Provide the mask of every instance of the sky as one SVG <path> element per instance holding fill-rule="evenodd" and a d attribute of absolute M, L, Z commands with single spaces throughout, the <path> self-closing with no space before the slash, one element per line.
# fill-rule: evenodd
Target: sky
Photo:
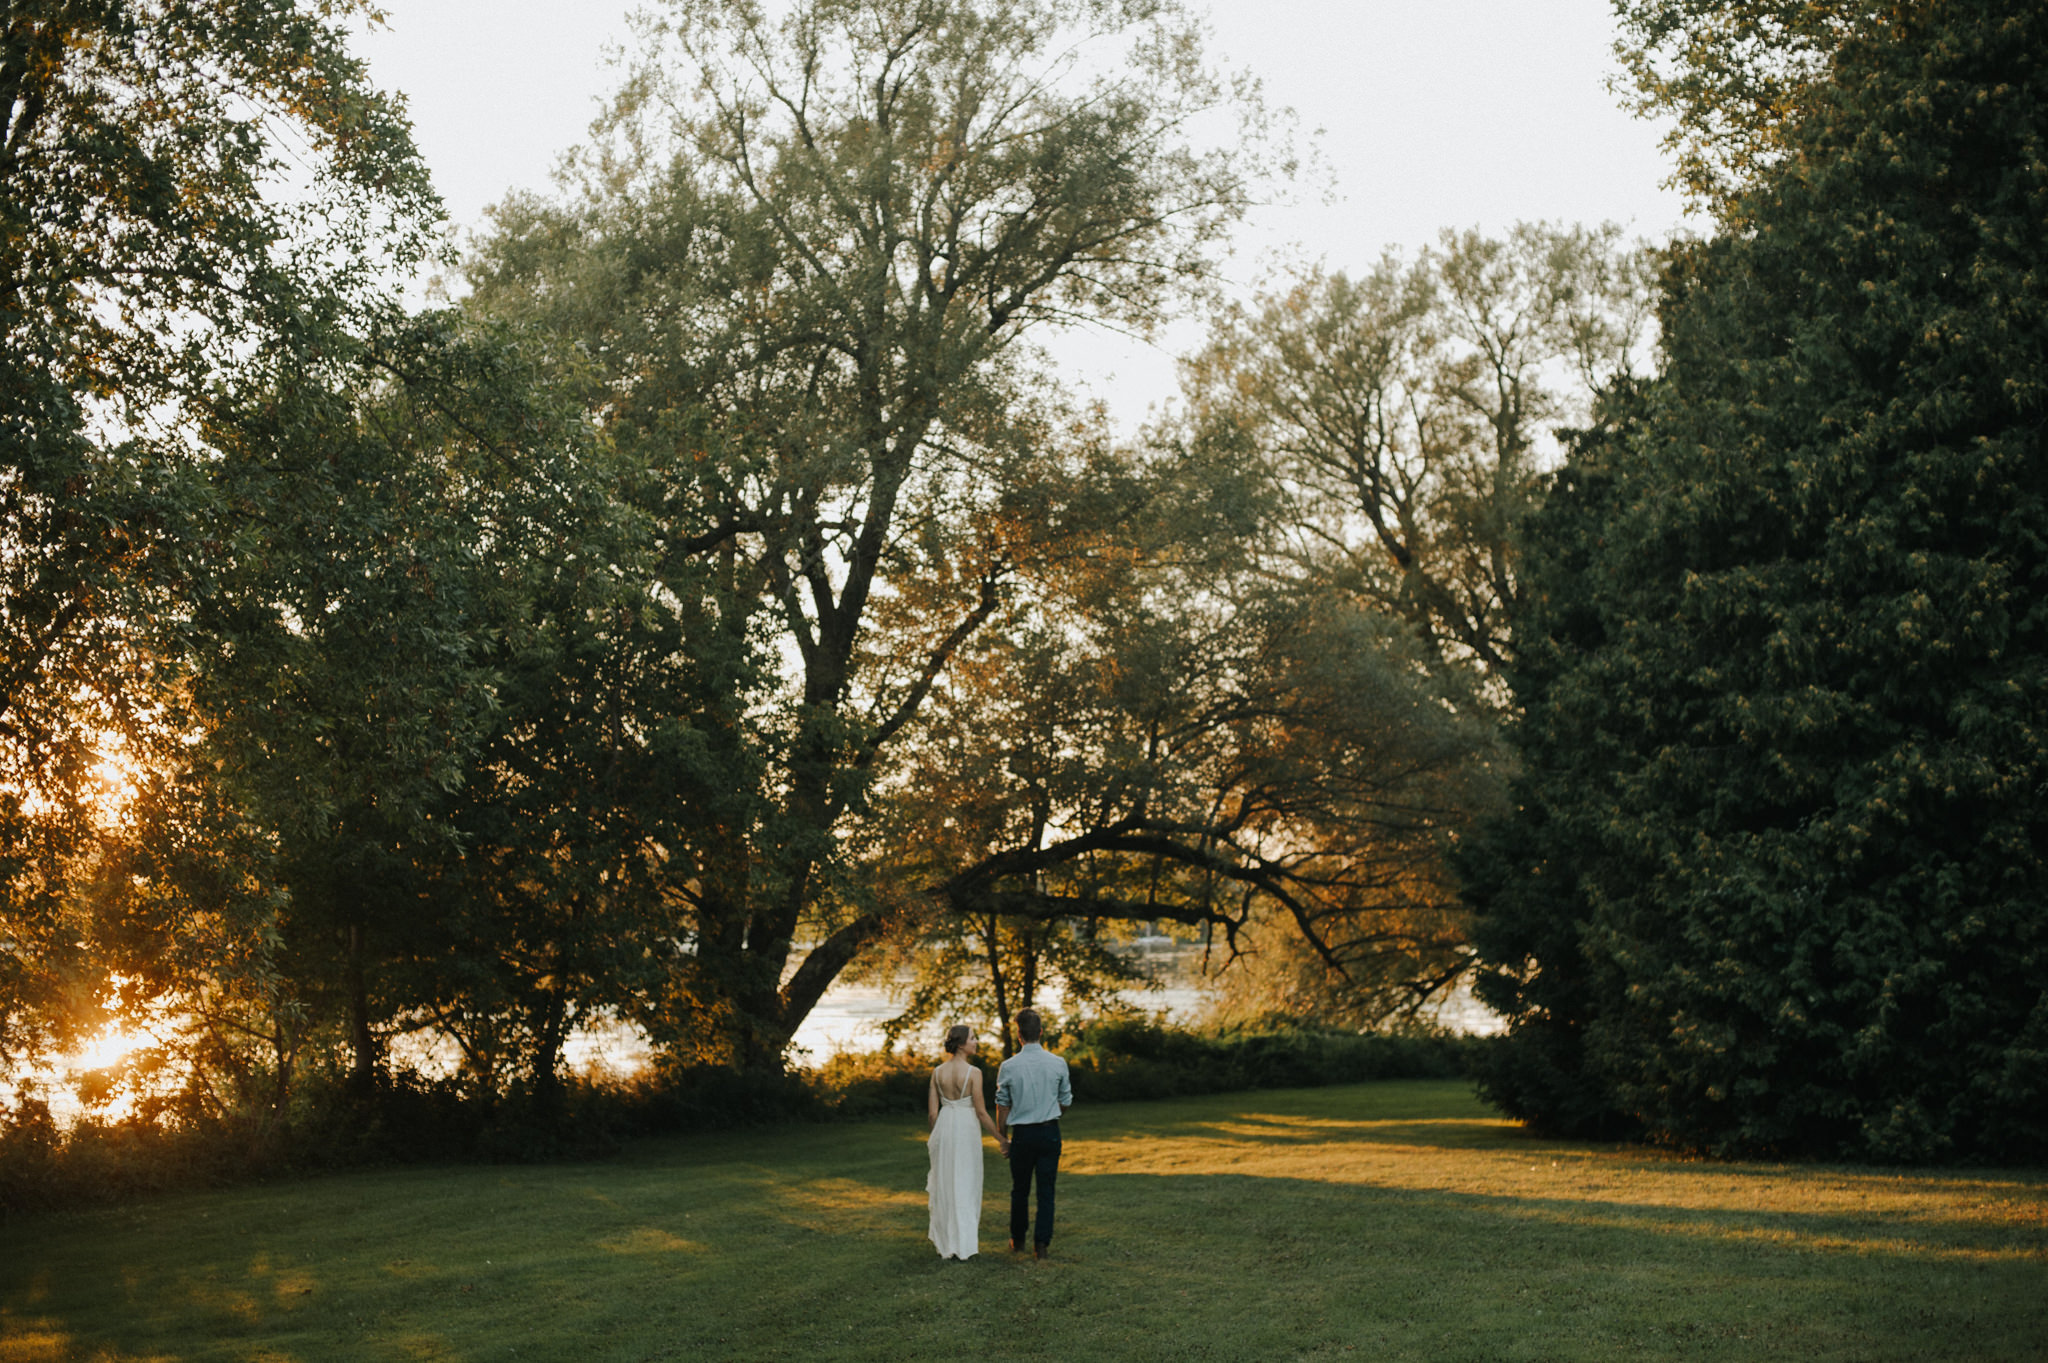
<path fill-rule="evenodd" d="M 1257 74 L 1270 104 L 1294 109 L 1302 133 L 1320 132 L 1321 183 L 1299 183 L 1290 201 L 1253 213 L 1224 272 L 1234 290 L 1249 291 L 1294 260 L 1362 271 L 1391 248 L 1412 252 L 1449 227 L 1500 231 L 1518 221 L 1618 222 L 1632 234 L 1658 240 L 1689 224 L 1680 195 L 1661 186 L 1670 166 L 1659 146 L 1661 128 L 1628 115 L 1605 84 L 1616 68 L 1608 0 L 1212 0 L 1212 53 L 1223 65 Z M 486 207 L 514 188 L 544 190 L 559 155 L 580 141 L 615 77 L 606 52 L 630 41 L 626 18 L 641 0 L 383 0 L 389 21 L 358 44 L 380 86 L 406 94 L 419 144 L 458 228 L 477 228 Z M 1108 335 L 1065 337 L 1054 354 L 1071 383 L 1102 399 L 1127 427 L 1173 396 L 1176 356 L 1200 341 L 1201 322 L 1191 317 L 1149 342 Z"/>

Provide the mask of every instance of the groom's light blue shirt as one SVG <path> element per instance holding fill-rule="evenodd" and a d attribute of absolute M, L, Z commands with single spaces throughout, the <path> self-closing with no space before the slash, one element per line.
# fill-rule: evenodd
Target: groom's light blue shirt
<path fill-rule="evenodd" d="M 1062 1058 L 1044 1050 L 1038 1042 L 1025 1044 L 1018 1053 L 1003 1061 L 999 1068 L 995 1104 L 1008 1109 L 1007 1123 L 1012 1126 L 1056 1121 L 1073 1100 L 1067 1063 Z"/>

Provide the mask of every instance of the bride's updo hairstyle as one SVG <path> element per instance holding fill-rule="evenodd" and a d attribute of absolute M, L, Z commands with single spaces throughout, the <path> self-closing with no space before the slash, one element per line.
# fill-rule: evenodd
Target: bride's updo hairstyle
<path fill-rule="evenodd" d="M 944 1049 L 948 1055 L 955 1055 L 972 1035 L 971 1029 L 965 1025 L 955 1025 L 948 1030 L 944 1042 Z"/>

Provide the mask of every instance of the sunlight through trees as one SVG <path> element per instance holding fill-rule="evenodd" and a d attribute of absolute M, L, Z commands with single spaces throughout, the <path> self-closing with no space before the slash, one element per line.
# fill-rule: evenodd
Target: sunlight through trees
<path fill-rule="evenodd" d="M 1142 972 L 1125 939 L 1163 927 L 1201 944 L 1218 1027 L 1417 1031 L 1473 985 L 1513 1023 L 1484 1080 L 1495 1101 L 1534 1123 L 1702 1147 L 1907 1159 L 2038 1156 L 2043 1148 L 2042 783 L 2042 20 L 1970 7 L 1649 0 L 1618 5 L 1636 100 L 1673 118 L 1678 176 L 1717 219 L 1708 239 L 1631 243 L 1619 227 L 1530 222 L 1230 283 L 1232 230 L 1298 169 L 1287 117 L 1208 55 L 1200 13 L 1176 0 L 666 0 L 641 17 L 613 98 L 547 193 L 511 193 L 456 253 L 400 105 L 371 87 L 341 28 L 369 7 L 266 0 L 32 0 L 6 8 L 0 71 L 0 1069 L 14 1078 L 0 1148 L 61 1148 L 45 1097 L 68 1065 L 82 1129 L 188 1137 L 263 1160 L 383 1158 L 420 1130 L 493 1154 L 552 1152 L 592 1103 L 780 1109 L 796 1032 L 842 978 L 897 990 L 893 1038 L 956 1017 L 1005 1034 L 1018 1008 L 1061 996 L 1076 1035 L 1119 1014 Z M 1152 335 L 1188 315 L 1207 323 L 1171 412 L 1128 434 L 1059 386 L 1047 347 L 1083 327 Z M 598 1092 L 572 1058 L 599 1033 L 645 1040 L 650 1072 Z M 457 297 L 405 302 L 429 270 Z"/>

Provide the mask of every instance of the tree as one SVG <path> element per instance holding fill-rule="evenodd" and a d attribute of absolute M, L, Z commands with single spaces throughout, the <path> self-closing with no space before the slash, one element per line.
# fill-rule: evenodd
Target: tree
<path fill-rule="evenodd" d="M 93 958 L 141 1004 L 183 1020 L 168 1056 L 189 1073 L 187 1118 L 250 1124 L 261 1138 L 289 1116 L 304 1070 L 345 1072 L 358 1099 L 378 1088 L 393 1037 L 439 1024 L 447 980 L 484 953 L 487 940 L 448 885 L 471 845 L 455 814 L 502 709 L 503 681 L 493 651 L 535 537 L 521 515 L 570 465 L 575 432 L 553 427 L 512 347 L 430 314 L 367 337 L 339 362 L 283 352 L 265 361 L 269 380 L 216 399 L 207 483 L 221 517 L 208 540 L 208 575 L 180 604 L 180 683 L 161 723 L 176 731 L 117 836 L 103 839 L 91 908 Z"/>
<path fill-rule="evenodd" d="M 102 983 L 77 953 L 81 932 L 67 887 L 93 840 L 90 773 L 108 745 L 145 764 L 174 731 L 153 721 L 178 650 L 150 628 L 181 619 L 178 600 L 212 563 L 203 526 L 215 524 L 203 451 L 219 400 L 249 358 L 316 354 L 342 344 L 376 302 L 384 276 L 424 257 L 439 210 L 398 111 L 371 88 L 323 9 L 248 0 L 52 0 L 8 5 L 0 22 L 0 499 L 0 979 L 0 1056 L 38 1044 L 63 995 L 95 992 Z"/>
<path fill-rule="evenodd" d="M 1622 247 L 1618 230 L 1521 224 L 1501 239 L 1451 232 L 1412 265 L 1391 254 L 1360 279 L 1317 271 L 1289 289 L 1227 314 L 1208 348 L 1187 366 L 1193 418 L 1219 437 L 1225 427 L 1266 467 L 1283 494 L 1274 536 L 1291 567 L 1410 622 L 1439 654 L 1486 670 L 1501 668 L 1511 651 L 1507 621 L 1517 596 L 1513 544 L 1543 475 L 1550 429 L 1581 411 L 1594 388 L 1631 372 L 1647 339 L 1645 255 Z"/>
<path fill-rule="evenodd" d="M 1361 282 L 1324 275 L 1226 316 L 1212 345 L 1189 365 L 1192 418 L 1151 451 L 1123 451 L 1080 478 L 1122 499 L 1061 534 L 1071 568 L 1042 579 L 1025 570 L 988 630 L 955 659 L 895 806 L 909 817 L 890 881 L 940 887 L 943 907 L 904 914 L 919 944 L 909 1020 L 952 1002 L 1000 1019 L 1032 969 L 1034 934 L 1117 921 L 1172 920 L 1226 937 L 1228 1007 L 1367 1027 L 1414 1015 L 1465 975 L 1464 917 L 1445 855 L 1496 788 L 1488 675 L 1512 654 L 1506 616 L 1516 597 L 1515 539 L 1536 494 L 1549 427 L 1636 361 L 1646 323 L 1643 255 L 1620 248 L 1617 232 L 1523 226 L 1502 241 L 1455 233 L 1411 267 L 1391 257 Z M 1110 977 L 1082 952 L 1082 980 Z"/>
<path fill-rule="evenodd" d="M 1507 787 L 1507 816 L 1480 821 L 1456 859 L 1465 899 L 1474 906 L 1470 940 L 1478 960 L 1475 994 L 1510 1023 L 1507 1038 L 1492 1049 L 1481 1075 L 1481 1091 L 1500 1108 L 1547 1131 L 1602 1139 L 1641 1133 L 1641 1122 L 1621 1108 L 1586 1051 L 1588 1029 L 1627 983 L 1591 946 L 1590 905 L 1621 897 L 1657 873 L 1647 848 L 1630 840 L 1623 767 L 1641 732 L 1621 724 L 1629 712 L 1620 702 L 1640 682 L 1636 662 L 1608 647 L 1610 622 L 1674 615 L 1682 565 L 1666 561 L 1655 574 L 1618 570 L 1611 545 L 1624 538 L 1641 549 L 1658 502 L 1630 496 L 1639 455 L 1630 438 L 1646 421 L 1649 399 L 1640 385 L 1619 385 L 1602 395 L 1596 422 L 1572 437 L 1569 460 L 1549 481 L 1521 536 L 1522 592 L 1514 618 L 1518 647 L 1505 675 L 1518 711 L 1506 734 L 1521 759 Z"/>
<path fill-rule="evenodd" d="M 674 1049 L 714 1034 L 728 1057 L 772 1063 L 823 990 L 883 925 L 843 852 L 866 824 L 878 775 L 915 731 L 938 677 L 997 609 L 1023 547 L 1004 502 L 1043 458 L 1047 425 L 1028 403 L 1027 337 L 1046 326 L 1097 317 L 1143 327 L 1207 271 L 1208 253 L 1249 195 L 1242 148 L 1202 154 L 1189 146 L 1186 123 L 1230 94 L 1202 68 L 1192 26 L 1174 5 L 918 0 L 802 4 L 776 24 L 751 5 L 697 0 L 646 26 L 644 49 L 569 202 L 508 201 L 470 270 L 477 311 L 540 324 L 590 357 L 586 392 L 610 439 L 647 469 L 654 556 L 648 594 L 677 617 L 684 649 L 704 659 L 758 645 L 788 669 L 758 690 L 745 686 L 692 724 L 717 779 L 661 854 L 684 952 L 657 1035 Z M 879 602 L 916 601 L 884 630 Z"/>
<path fill-rule="evenodd" d="M 460 1044 L 468 1075 L 488 1094 L 524 1084 L 546 1112 L 555 1099 L 565 1043 L 577 1026 L 620 1019 L 656 1023 L 670 1005 L 670 973 L 687 968 L 676 930 L 667 856 L 699 833 L 692 821 L 734 800 L 730 758 L 703 739 L 760 688 L 766 664 L 750 641 L 692 635 L 674 601 L 704 597 L 710 564 L 662 561 L 665 546 L 648 532 L 668 494 L 665 481 L 631 458 L 621 459 L 572 423 L 528 420 L 517 434 L 523 448 L 544 455 L 535 469 L 493 479 L 479 555 L 489 594 L 477 659 L 493 676 L 491 721 L 447 807 L 451 855 L 433 858 L 431 893 L 446 919 L 439 958 L 420 977 L 415 1006 Z M 535 441 L 552 424 L 557 439 Z"/>
<path fill-rule="evenodd" d="M 2048 637 L 2043 540 L 2044 248 L 2040 159 L 2048 19 L 1957 2 L 1902 10 L 1847 34 L 1783 131 L 1783 149 L 1738 196 L 1729 233 L 1676 252 L 1665 305 L 1666 376 L 1612 409 L 1609 428 L 1582 446 L 1539 539 L 1550 557 L 1524 639 L 1542 638 L 1521 735 L 1530 779 L 1480 888 L 1489 998 L 1515 1010 L 1515 1044 L 1537 1058 L 1501 1095 L 1535 1118 L 1583 1123 L 1597 1107 L 1689 1147 L 1893 1158 L 2038 1158 L 2048 1146 L 2043 833 Z"/>
<path fill-rule="evenodd" d="M 1240 460 L 1262 484 L 1260 521 L 1243 550 L 1247 563 L 1284 582 L 1318 647 L 1366 649 L 1382 656 L 1347 681 L 1379 690 L 1305 721 L 1302 740 L 1329 742 L 1332 755 L 1371 745 L 1365 725 L 1410 726 L 1392 699 L 1434 688 L 1437 699 L 1491 725 L 1506 700 L 1499 673 L 1513 660 L 1522 524 L 1539 501 L 1555 425 L 1582 417 L 1595 389 L 1631 374 L 1648 342 L 1647 253 L 1623 246 L 1618 230 L 1522 224 L 1500 239 L 1453 231 L 1411 263 L 1391 254 L 1360 278 L 1320 272 L 1223 316 L 1208 347 L 1187 364 L 1191 438 Z M 1361 1027 L 1413 1015 L 1464 977 L 1470 958 L 1448 854 L 1502 775 L 1476 729 L 1450 745 L 1465 768 L 1457 797 L 1432 803 L 1439 821 L 1426 836 L 1384 836 L 1402 821 L 1376 816 L 1382 836 L 1349 844 L 1356 877 L 1376 887 L 1327 925 L 1349 945 L 1335 953 L 1324 930 L 1300 936 L 1290 913 L 1256 913 L 1247 968 L 1226 974 L 1225 1007 L 1250 1017 L 1278 1011 Z M 1342 822 L 1385 801 L 1399 781 L 1382 793 L 1348 792 L 1329 811 Z M 1413 752 L 1392 739 L 1389 772 L 1404 771 Z M 1421 668 L 1432 680 L 1397 679 L 1401 667 Z"/>
<path fill-rule="evenodd" d="M 1737 209 L 1741 190 L 1787 153 L 1790 130 L 1813 96 L 1827 85 L 1838 49 L 1854 34 L 1883 21 L 1883 9 L 1869 0 L 1616 0 L 1622 38 L 1615 46 L 1634 88 L 1636 113 L 1674 119 L 1664 143 L 1678 158 L 1674 179 L 1698 202 L 1724 214 Z"/>
<path fill-rule="evenodd" d="M 1464 956 L 1442 850 L 1491 795 L 1492 720 L 1426 663 L 1414 633 L 1399 621 L 1311 585 L 1273 581 L 1262 560 L 1263 482 L 1232 445 L 1197 445 L 1111 453 L 1075 479 L 1112 504 L 1088 514 L 1094 537 L 1063 530 L 1058 572 L 1026 574 L 993 627 L 963 649 L 934 698 L 929 728 L 887 796 L 903 820 L 887 879 L 922 890 L 930 936 L 959 950 L 969 932 L 990 965 L 981 989 L 996 1008 L 1028 987 L 1033 951 L 1059 957 L 1062 974 L 1084 986 L 1111 973 L 1090 943 L 1102 923 L 1172 922 L 1201 930 L 1233 961 L 1249 926 L 1275 957 L 1291 939 L 1363 1023 L 1409 1013 L 1461 974 Z"/>

